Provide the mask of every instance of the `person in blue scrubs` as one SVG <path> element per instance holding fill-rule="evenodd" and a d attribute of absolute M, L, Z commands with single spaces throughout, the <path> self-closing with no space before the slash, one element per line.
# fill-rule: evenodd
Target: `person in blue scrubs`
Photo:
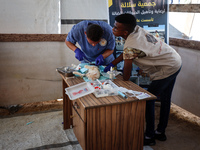
<path fill-rule="evenodd" d="M 113 61 L 114 59 L 114 55 L 113 55 L 115 44 L 115 38 L 112 32 L 112 27 L 105 22 L 103 21 L 82 21 L 77 24 L 73 26 L 70 32 L 69 32 L 65 41 L 66 45 L 73 51 L 75 52 L 75 58 L 84 63 L 88 61 L 90 62 L 94 62 L 95 60 L 95 65 L 107 65 Z M 75 45 L 78 43 L 79 44 L 81 48 Z"/>

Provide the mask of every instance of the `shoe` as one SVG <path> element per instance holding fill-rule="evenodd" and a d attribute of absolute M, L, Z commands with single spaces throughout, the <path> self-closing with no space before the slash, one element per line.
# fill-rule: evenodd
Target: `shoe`
<path fill-rule="evenodd" d="M 159 134 L 155 134 L 155 139 L 159 140 L 160 141 L 166 141 L 167 139 L 166 135 L 164 134 L 166 133 L 163 133 Z"/>
<path fill-rule="evenodd" d="M 144 138 L 144 146 L 148 146 L 146 145 L 151 146 L 152 146 L 156 144 L 155 139 L 153 138 L 148 139 Z"/>

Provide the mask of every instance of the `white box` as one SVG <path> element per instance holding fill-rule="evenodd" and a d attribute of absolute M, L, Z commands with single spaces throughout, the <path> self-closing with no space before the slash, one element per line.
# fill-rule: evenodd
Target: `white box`
<path fill-rule="evenodd" d="M 103 81 L 99 81 L 103 84 L 101 86 L 98 81 L 92 81 L 90 82 L 92 86 L 93 86 L 95 91 L 94 92 L 93 94 L 97 97 L 101 97 L 110 96 L 118 95 L 118 86 L 115 84 L 110 80 L 105 80 Z M 103 86 L 105 87 L 104 85 L 105 83 L 109 85 L 110 86 L 106 88 L 102 88 Z"/>
<path fill-rule="evenodd" d="M 74 100 L 76 99 L 92 93 L 94 92 L 94 87 L 88 82 L 85 82 L 71 86 L 67 88 L 65 88 L 66 93 L 65 91 L 65 93 L 69 96 L 70 100 Z"/>

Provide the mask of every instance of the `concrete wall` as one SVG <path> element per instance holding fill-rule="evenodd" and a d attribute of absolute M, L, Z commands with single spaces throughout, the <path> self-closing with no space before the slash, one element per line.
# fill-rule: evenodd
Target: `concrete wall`
<path fill-rule="evenodd" d="M 199 110 L 200 102 L 200 50 L 191 49 L 180 47 L 173 46 L 181 56 L 182 58 L 183 63 L 182 65 L 182 69 L 180 73 L 177 78 L 177 82 L 176 82 L 172 97 L 172 102 L 181 107 L 198 116 L 200 116 L 200 108 Z"/>
<path fill-rule="evenodd" d="M 76 64 L 80 63 L 74 58 L 74 53 L 68 49 L 64 42 L 0 42 L 0 105 L 10 105 L 57 99 L 62 97 L 62 89 L 61 91 L 62 84 L 60 76 L 56 71 L 56 67 L 69 66 L 73 63 Z M 62 28 L 62 33 L 67 34 L 75 23 L 61 24 L 61 20 L 67 21 L 92 19 L 99 20 L 108 20 L 108 12 L 107 1 L 95 0 L 72 1 L 62 0 L 16 0 L 0 0 L 0 33 L 6 33 L 43 34 L 48 33 L 46 34 L 60 33 Z"/>
<path fill-rule="evenodd" d="M 83 20 L 104 20 L 108 21 L 109 15 L 108 11 L 107 0 L 72 0 L 74 1 L 61 0 L 61 33 L 65 34 L 69 32 L 73 25 Z"/>
<path fill-rule="evenodd" d="M 62 81 L 60 75 L 56 72 L 56 68 L 64 66 L 69 66 L 73 63 L 76 64 L 80 63 L 75 59 L 74 54 L 71 50 L 68 49 L 64 42 L 0 42 L 0 105 L 10 105 L 43 101 L 53 100 L 62 97 Z"/>
<path fill-rule="evenodd" d="M 39 34 L 46 33 L 60 33 L 60 0 L 0 0 L 0 33 L 41 33 Z"/>
<path fill-rule="evenodd" d="M 62 89 L 61 91 L 62 83 L 59 74 L 54 70 L 58 67 L 71 65 L 73 63 L 77 64 L 79 63 L 74 57 L 74 53 L 72 52 L 66 47 L 64 42 L 0 42 L 0 105 L 10 105 L 50 100 L 60 98 L 62 97 Z M 0 33 L 59 33 L 59 29 L 58 25 L 60 20 L 66 21 L 91 19 L 100 20 L 108 20 L 107 1 L 95 0 L 85 1 L 47 0 L 42 1 L 38 0 L 30 1 L 32 0 L 0 0 L 0 22 L 1 24 Z M 183 66 L 176 83 L 172 98 L 172 102 L 193 113 L 200 116 L 199 106 L 200 102 L 200 96 L 199 92 L 200 88 L 200 71 L 199 69 L 200 51 L 197 50 L 179 47 L 174 47 L 182 57 L 183 61 Z M 73 23 L 61 25 L 62 33 L 66 34 L 70 30 L 73 25 Z M 61 10 L 61 19 L 59 13 Z M 62 5 L 58 5 L 60 1 Z"/>

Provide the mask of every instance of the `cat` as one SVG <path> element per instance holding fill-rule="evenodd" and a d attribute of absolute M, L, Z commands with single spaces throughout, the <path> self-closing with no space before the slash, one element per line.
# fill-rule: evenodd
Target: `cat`
<path fill-rule="evenodd" d="M 85 74 L 83 74 L 79 72 L 73 72 L 73 74 L 79 75 L 81 77 L 85 76 L 88 77 L 89 80 L 95 81 L 95 80 L 100 78 L 100 72 L 98 67 L 97 66 L 93 66 L 85 65 L 84 68 L 88 69 L 87 73 Z"/>

